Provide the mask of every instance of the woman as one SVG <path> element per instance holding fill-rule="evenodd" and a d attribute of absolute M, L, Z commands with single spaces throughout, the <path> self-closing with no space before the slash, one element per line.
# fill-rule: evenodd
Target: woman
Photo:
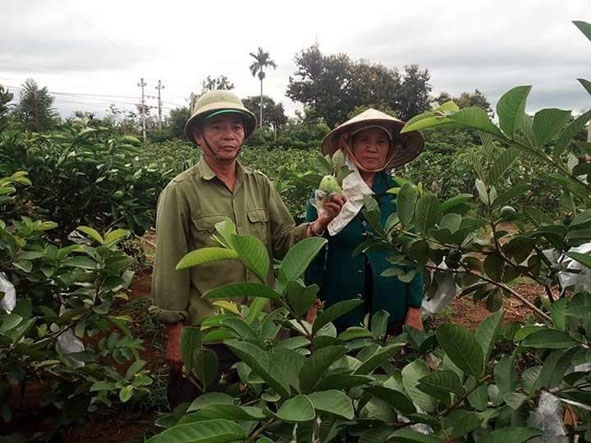
<path fill-rule="evenodd" d="M 328 306 L 347 299 L 360 298 L 366 303 L 336 320 L 338 330 L 361 325 L 366 314 L 373 314 L 380 310 L 389 312 L 388 336 L 401 333 L 403 324 L 423 330 L 420 307 L 423 297 L 422 279 L 419 273 L 410 283 L 401 282 L 397 277 L 382 277 L 381 272 L 394 266 L 387 261 L 392 251 L 373 251 L 353 256 L 354 249 L 365 240 L 371 229 L 365 220 L 359 205 L 355 208 L 355 201 L 361 202 L 364 194 L 373 194 L 381 210 L 382 225 L 396 209 L 393 194 L 385 193 L 389 189 L 399 186 L 388 173 L 391 168 L 398 167 L 414 159 L 421 151 L 424 145 L 423 136 L 417 131 L 406 134 L 399 134 L 405 123 L 375 109 L 370 109 L 339 126 L 328 134 L 322 144 L 322 153 L 332 155 L 339 149 L 343 151 L 353 172 L 343 180 L 343 190 L 348 200 L 339 216 L 329 226 L 330 236 L 325 234 L 311 222 L 311 230 L 318 235 L 326 235 L 328 241 L 327 249 L 319 254 L 309 268 L 306 275 L 307 284 L 317 283 L 320 287 L 318 298 Z M 317 219 L 317 210 L 309 203 L 306 218 L 310 221 Z"/>

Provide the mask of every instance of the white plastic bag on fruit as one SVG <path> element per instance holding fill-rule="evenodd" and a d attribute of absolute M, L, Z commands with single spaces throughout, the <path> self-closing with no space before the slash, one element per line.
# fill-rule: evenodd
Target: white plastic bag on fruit
<path fill-rule="evenodd" d="M 538 443 L 566 443 L 569 441 L 566 435 L 563 419 L 563 412 L 559 398 L 547 392 L 541 393 L 537 409 L 529 414 L 527 422 L 528 426 L 534 427 L 542 430 L 543 435 L 530 441 Z"/>
<path fill-rule="evenodd" d="M 453 274 L 449 273 L 444 274 L 440 283 L 433 297 L 429 299 L 424 298 L 422 304 L 422 309 L 432 315 L 436 314 L 452 302 L 460 288 L 456 283 Z M 444 270 L 449 269 L 444 261 L 438 265 L 438 269 Z"/>
<path fill-rule="evenodd" d="M 558 260 L 558 263 L 565 265 L 569 271 L 577 271 L 575 272 L 562 271 L 558 273 L 560 286 L 563 290 L 574 285 L 575 292 L 581 292 L 586 291 L 591 292 L 591 270 L 575 260 L 563 254 Z M 574 252 L 584 254 L 591 254 L 591 243 L 586 243 L 579 246 L 571 248 L 568 252 Z"/>
<path fill-rule="evenodd" d="M 327 228 L 330 236 L 333 236 L 341 232 L 350 221 L 353 220 L 362 208 L 365 195 L 374 195 L 371 189 L 362 178 L 357 168 L 346 157 L 345 164 L 352 172 L 344 177 L 342 184 L 342 192 L 347 200 L 336 217 L 329 223 Z M 318 206 L 314 205 L 319 211 Z"/>
<path fill-rule="evenodd" d="M 0 308 L 10 314 L 16 306 L 16 291 L 14 285 L 8 280 L 6 275 L 4 272 L 0 272 L 0 292 L 5 293 L 0 300 Z"/>
<path fill-rule="evenodd" d="M 57 346 L 60 352 L 62 352 L 67 358 L 70 363 L 74 368 L 78 368 L 84 366 L 84 362 L 79 360 L 69 355 L 72 354 L 84 351 L 85 347 L 82 341 L 77 337 L 75 335 L 72 329 L 68 329 L 68 330 L 61 334 L 59 336 L 57 340 Z"/>

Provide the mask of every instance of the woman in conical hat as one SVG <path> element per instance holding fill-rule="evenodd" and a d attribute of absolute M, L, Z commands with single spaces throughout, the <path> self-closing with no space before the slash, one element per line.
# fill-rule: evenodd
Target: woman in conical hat
<path fill-rule="evenodd" d="M 343 192 L 348 199 L 340 213 L 328 226 L 326 253 L 320 253 L 308 269 L 306 276 L 307 284 L 317 283 L 320 287 L 318 298 L 328 306 L 347 299 L 358 298 L 364 300 L 364 304 L 338 319 L 336 324 L 339 330 L 361 325 L 366 315 L 384 310 L 389 313 L 388 334 L 399 335 L 404 324 L 423 330 L 420 308 L 423 297 L 423 283 L 419 272 L 408 284 L 395 277 L 381 277 L 382 272 L 393 266 L 387 259 L 392 253 L 387 251 L 371 251 L 353 256 L 353 252 L 367 237 L 371 229 L 361 211 L 363 195 L 372 194 L 380 208 L 382 226 L 396 209 L 393 195 L 385 191 L 400 185 L 388 174 L 392 168 L 399 167 L 411 161 L 421 152 L 424 146 L 424 138 L 419 131 L 399 134 L 405 122 L 374 109 L 369 109 L 334 129 L 324 139 L 321 147 L 324 154 L 333 155 L 339 148 L 345 154 L 348 166 L 354 171 L 343 180 Z M 307 210 L 307 218 L 315 221 L 317 212 L 310 203 Z"/>

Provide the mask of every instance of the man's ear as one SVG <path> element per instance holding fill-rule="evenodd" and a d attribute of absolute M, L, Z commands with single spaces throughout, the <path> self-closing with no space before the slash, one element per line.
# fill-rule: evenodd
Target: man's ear
<path fill-rule="evenodd" d="M 193 126 L 191 129 L 191 133 L 194 141 L 199 145 L 201 145 L 202 139 L 202 133 L 201 128 L 197 126 Z"/>

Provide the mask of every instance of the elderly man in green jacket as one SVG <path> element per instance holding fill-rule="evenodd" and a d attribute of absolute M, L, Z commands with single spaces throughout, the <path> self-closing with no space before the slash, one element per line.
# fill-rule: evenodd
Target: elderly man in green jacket
<path fill-rule="evenodd" d="M 212 237 L 217 222 L 229 217 L 236 226 L 238 234 L 255 236 L 265 243 L 270 255 L 281 259 L 292 245 L 303 238 L 321 233 L 339 211 L 344 201 L 338 197 L 328 204 L 326 213 L 311 223 L 305 223 L 296 227 L 294 221 L 273 185 L 264 174 L 241 165 L 237 159 L 244 142 L 256 127 L 256 119 L 253 113 L 246 109 L 239 98 L 229 91 L 210 91 L 199 98 L 185 127 L 185 135 L 202 149 L 202 157 L 197 165 L 185 171 L 172 180 L 160 195 L 156 220 L 157 240 L 152 287 L 152 305 L 149 310 L 159 320 L 167 325 L 167 343 L 166 356 L 173 369 L 169 383 L 169 402 L 173 405 L 182 401 L 189 401 L 199 394 L 177 373 L 181 363 L 180 350 L 180 336 L 184 325 L 197 325 L 214 311 L 210 300 L 200 298 L 205 291 L 224 284 L 243 281 L 257 281 L 255 277 L 239 261 L 226 260 L 177 271 L 176 264 L 187 253 L 196 249 L 216 245 Z M 227 371 L 235 360 L 225 347 L 220 344 L 211 346 L 218 356 L 220 371 Z M 272 284 L 273 276 L 271 271 L 267 281 Z"/>

